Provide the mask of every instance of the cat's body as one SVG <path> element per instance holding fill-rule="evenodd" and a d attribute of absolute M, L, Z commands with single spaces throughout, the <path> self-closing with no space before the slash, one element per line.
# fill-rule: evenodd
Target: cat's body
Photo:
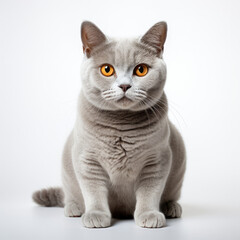
<path fill-rule="evenodd" d="M 64 199 L 60 189 L 43 190 L 34 194 L 34 200 L 43 205 L 65 205 L 65 216 L 81 216 L 84 212 L 83 223 L 85 227 L 105 227 L 110 225 L 111 217 L 130 217 L 134 215 L 137 225 L 144 227 L 161 227 L 165 225 L 165 218 L 159 209 L 168 217 L 181 217 L 181 206 L 176 202 L 179 198 L 185 169 L 185 150 L 183 141 L 178 131 L 169 120 L 167 114 L 168 109 L 166 96 L 163 90 L 166 77 L 166 69 L 162 57 L 155 57 L 154 49 L 136 40 L 130 41 L 123 40 L 119 41 L 109 40 L 105 43 L 104 35 L 91 23 L 87 23 L 90 29 L 86 38 L 92 40 L 91 44 L 84 42 L 84 28 L 82 32 L 83 45 L 86 56 L 82 65 L 82 76 L 83 88 L 79 96 L 77 117 L 75 125 L 65 145 L 62 162 L 62 172 Z M 148 74 L 151 78 L 147 86 L 143 87 L 147 83 L 141 82 L 144 78 L 137 78 L 131 74 L 136 65 L 142 62 L 146 63 L 148 67 Z M 106 63 L 110 63 L 114 67 L 115 73 L 108 78 L 104 77 L 102 81 L 97 69 Z M 100 43 L 93 45 L 94 35 L 98 34 L 98 40 L 103 39 Z M 160 82 L 154 82 L 155 77 Z M 115 83 L 110 82 L 114 77 Z M 134 103 L 135 99 L 141 100 Z"/>

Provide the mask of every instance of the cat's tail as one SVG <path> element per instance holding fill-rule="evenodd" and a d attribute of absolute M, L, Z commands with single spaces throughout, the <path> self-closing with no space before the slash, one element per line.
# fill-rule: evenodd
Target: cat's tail
<path fill-rule="evenodd" d="M 58 187 L 54 188 L 49 188 L 40 190 L 33 193 L 32 197 L 33 201 L 40 205 L 48 207 L 58 206 L 60 207 L 64 207 L 64 194 L 62 189 Z"/>

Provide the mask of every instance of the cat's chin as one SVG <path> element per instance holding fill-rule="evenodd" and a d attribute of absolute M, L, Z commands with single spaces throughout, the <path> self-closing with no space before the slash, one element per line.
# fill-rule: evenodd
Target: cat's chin
<path fill-rule="evenodd" d="M 121 109 L 128 110 L 128 109 L 130 110 L 132 106 L 134 106 L 136 103 L 132 100 L 128 98 L 125 96 L 115 102 L 115 106 L 116 106 Z"/>
<path fill-rule="evenodd" d="M 122 98 L 118 100 L 113 102 L 114 107 L 116 108 L 115 110 L 124 110 L 135 111 L 133 112 L 137 111 L 141 111 L 147 109 L 148 107 L 149 106 L 145 105 L 138 101 L 135 101 L 125 96 L 123 97 Z"/>

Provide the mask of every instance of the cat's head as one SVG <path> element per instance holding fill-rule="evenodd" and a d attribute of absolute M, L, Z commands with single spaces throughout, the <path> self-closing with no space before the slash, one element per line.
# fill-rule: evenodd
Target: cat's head
<path fill-rule="evenodd" d="M 162 96 L 166 78 L 166 66 L 162 58 L 162 55 L 167 33 L 167 24 L 164 22 L 159 22 L 152 27 L 140 38 L 132 39 L 116 40 L 105 36 L 97 26 L 90 22 L 84 21 L 81 27 L 81 35 L 83 46 L 84 57 L 81 70 L 81 75 L 83 86 L 83 92 L 85 96 L 92 104 L 98 108 L 106 110 L 127 110 L 136 111 L 146 109 L 156 104 Z"/>

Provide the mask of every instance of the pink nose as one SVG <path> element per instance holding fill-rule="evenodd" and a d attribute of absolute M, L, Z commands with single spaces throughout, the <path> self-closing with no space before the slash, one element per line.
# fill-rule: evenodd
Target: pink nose
<path fill-rule="evenodd" d="M 131 89 L 131 85 L 126 84 L 122 84 L 118 87 L 122 88 L 122 89 L 125 93 L 130 87 Z"/>

